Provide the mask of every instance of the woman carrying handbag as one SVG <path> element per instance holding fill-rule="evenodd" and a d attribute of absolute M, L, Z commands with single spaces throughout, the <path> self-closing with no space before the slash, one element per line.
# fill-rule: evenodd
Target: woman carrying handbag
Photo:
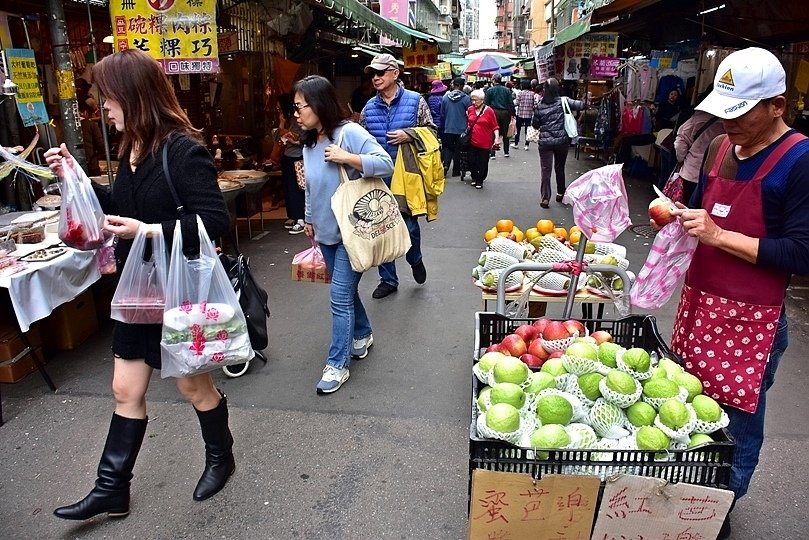
<path fill-rule="evenodd" d="M 200 132 L 193 127 L 178 102 L 170 82 L 157 62 L 139 49 L 130 49 L 106 57 L 93 67 L 94 78 L 106 100 L 103 105 L 110 120 L 123 135 L 119 152 L 120 164 L 112 192 L 99 192 L 100 203 L 107 212 L 104 229 L 118 236 L 116 255 L 119 268 L 123 268 L 138 229 L 163 230 L 163 238 L 172 238 L 178 211 L 163 171 L 161 154 L 164 145 L 169 144 L 168 161 L 176 190 L 188 216 L 194 219 L 199 216 L 211 237 L 217 238 L 228 230 L 230 220 L 217 180 L 213 158 L 200 141 Z M 116 321 L 112 333 L 113 370 L 112 391 L 116 404 L 100 461 L 95 486 L 85 498 L 74 504 L 55 509 L 55 515 L 63 519 L 84 520 L 100 514 L 120 517 L 129 514 L 132 472 L 147 428 L 146 393 L 153 370 L 161 368 L 161 324 L 129 324 Z M 196 501 L 206 500 L 222 489 L 235 468 L 226 397 L 217 390 L 209 372 L 175 380 L 179 391 L 193 406 L 199 421 L 205 446 L 205 468 L 192 495 Z M 73 161 L 63 144 L 44 153 L 48 164 L 57 174 L 61 174 L 62 160 Z M 166 463 L 154 463 L 156 467 L 170 468 Z"/>
<path fill-rule="evenodd" d="M 304 164 L 307 174 L 304 234 L 318 243 L 331 278 L 330 291 L 332 318 L 332 335 L 325 366 L 316 388 L 318 395 L 336 392 L 349 379 L 349 369 L 352 359 L 364 358 L 373 343 L 372 327 L 358 292 L 358 286 L 363 273 L 353 270 L 332 206 L 332 199 L 341 184 L 341 169 L 345 168 L 351 181 L 363 182 L 362 177 L 387 177 L 393 173 L 393 162 L 387 152 L 367 131 L 357 124 L 349 122 L 342 116 L 334 87 L 326 78 L 312 75 L 298 81 L 294 88 L 294 107 L 298 123 L 304 131 L 302 138 Z M 381 212 L 382 208 L 372 208 Z"/>

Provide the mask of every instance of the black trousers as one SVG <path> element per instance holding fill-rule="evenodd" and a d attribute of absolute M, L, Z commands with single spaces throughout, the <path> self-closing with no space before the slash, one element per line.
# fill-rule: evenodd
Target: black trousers
<path fill-rule="evenodd" d="M 283 156 L 281 161 L 282 179 L 283 189 L 287 213 L 287 217 L 296 221 L 304 219 L 305 205 L 305 191 L 298 188 L 294 166 L 295 161 L 302 159 Z"/>
<path fill-rule="evenodd" d="M 461 166 L 459 154 L 459 148 L 458 141 L 461 134 L 456 134 L 444 133 L 442 137 L 442 143 L 443 151 L 442 160 L 444 169 L 448 170 L 451 163 L 453 166 L 452 175 L 459 175 Z"/>
<path fill-rule="evenodd" d="M 488 171 L 490 155 L 490 150 L 470 146 L 469 153 L 469 169 L 473 183 L 482 184 L 488 175 Z"/>

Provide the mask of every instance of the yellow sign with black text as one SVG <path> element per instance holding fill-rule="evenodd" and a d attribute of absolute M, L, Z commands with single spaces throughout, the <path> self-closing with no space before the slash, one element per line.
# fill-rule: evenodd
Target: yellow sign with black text
<path fill-rule="evenodd" d="M 419 41 L 414 48 L 402 47 L 404 67 L 407 68 L 433 66 L 438 63 L 438 45 Z"/>

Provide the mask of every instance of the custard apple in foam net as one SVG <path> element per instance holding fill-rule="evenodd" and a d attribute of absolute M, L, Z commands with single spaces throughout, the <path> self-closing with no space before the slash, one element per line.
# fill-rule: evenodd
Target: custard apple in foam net
<path fill-rule="evenodd" d="M 572 423 L 565 427 L 571 439 L 570 448 L 581 449 L 590 449 L 595 447 L 598 437 L 592 427 L 584 423 Z"/>
<path fill-rule="evenodd" d="M 622 409 L 602 398 L 599 398 L 587 414 L 587 421 L 593 428 L 598 435 L 602 437 L 617 439 L 629 435 L 629 431 L 623 427 L 626 421 L 625 415 Z"/>

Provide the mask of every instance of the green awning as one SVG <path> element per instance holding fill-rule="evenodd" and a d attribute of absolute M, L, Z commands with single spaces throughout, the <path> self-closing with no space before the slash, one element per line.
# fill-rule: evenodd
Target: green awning
<path fill-rule="evenodd" d="M 337 12 L 347 19 L 356 21 L 375 29 L 382 35 L 407 47 L 414 48 L 417 40 L 438 44 L 440 52 L 448 52 L 452 42 L 419 31 L 392 20 L 387 19 L 374 12 L 357 0 L 316 0 L 325 6 Z"/>
<path fill-rule="evenodd" d="M 554 38 L 554 45 L 557 46 L 573 40 L 587 33 L 590 29 L 590 24 L 591 14 L 588 14 L 587 16 L 559 31 Z"/>

